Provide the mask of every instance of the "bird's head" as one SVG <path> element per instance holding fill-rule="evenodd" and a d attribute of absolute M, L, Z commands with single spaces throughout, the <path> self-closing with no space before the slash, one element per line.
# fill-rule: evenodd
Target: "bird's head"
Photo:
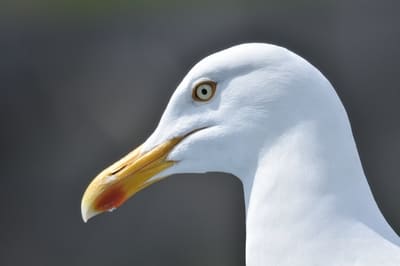
<path fill-rule="evenodd" d="M 248 165 L 256 162 L 258 155 L 256 151 L 280 128 L 284 128 L 297 113 L 289 114 L 287 106 L 292 105 L 290 110 L 301 109 L 302 91 L 288 93 L 288 89 L 295 84 L 302 86 L 306 79 L 308 68 L 304 68 L 306 61 L 283 48 L 265 44 L 244 44 L 221 51 L 205 58 L 192 68 L 176 89 L 154 133 L 139 147 L 100 173 L 91 183 L 84 194 L 81 207 L 83 219 L 86 221 L 95 215 L 118 207 L 137 192 L 167 176 L 179 173 L 201 173 L 213 171 L 230 173 L 239 176 L 243 173 L 243 164 Z"/>

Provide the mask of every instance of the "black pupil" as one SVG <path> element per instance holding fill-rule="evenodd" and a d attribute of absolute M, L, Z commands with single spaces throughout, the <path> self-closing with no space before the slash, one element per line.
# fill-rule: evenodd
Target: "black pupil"
<path fill-rule="evenodd" d="M 208 94 L 208 90 L 204 88 L 201 90 L 201 92 L 203 95 L 207 95 Z"/>

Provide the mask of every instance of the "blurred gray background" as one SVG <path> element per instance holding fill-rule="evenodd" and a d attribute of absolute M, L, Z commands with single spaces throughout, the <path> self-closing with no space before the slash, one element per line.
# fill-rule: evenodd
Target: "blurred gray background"
<path fill-rule="evenodd" d="M 130 1 L 31 1 L 1 2 L 0 15 L 0 199 L 3 209 L 0 215 L 0 265 L 144 265 L 148 266 L 185 265 L 244 266 L 244 211 L 241 183 L 235 178 L 225 174 L 191 175 L 173 176 L 140 193 L 114 213 L 102 215 L 84 225 L 80 215 L 80 199 L 87 185 L 98 172 L 145 140 L 155 127 L 173 91 L 192 65 L 207 54 L 244 42 L 268 42 L 284 46 L 305 57 L 325 74 L 337 90 L 349 114 L 365 170 L 377 200 L 386 218 L 396 230 L 400 232 L 399 190 L 400 115 L 400 1 L 219 1 Z"/>

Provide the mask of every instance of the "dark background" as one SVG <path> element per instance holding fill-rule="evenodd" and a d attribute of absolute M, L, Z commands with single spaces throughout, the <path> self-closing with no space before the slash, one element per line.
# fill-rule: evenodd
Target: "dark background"
<path fill-rule="evenodd" d="M 0 265 L 175 265 L 244 265 L 244 212 L 241 183 L 232 176 L 221 174 L 173 176 L 140 193 L 112 215 L 102 215 L 84 225 L 80 216 L 80 199 L 87 185 L 98 172 L 145 140 L 155 128 L 172 92 L 191 66 L 204 56 L 235 44 L 256 41 L 282 45 L 305 57 L 325 74 L 337 90 L 349 114 L 365 170 L 378 202 L 385 216 L 395 229 L 400 233 L 400 213 L 399 209 L 400 99 L 400 1 L 220 1 L 174 1 L 170 2 L 144 1 L 53 1 L 1 1 L 0 25 L 0 200 L 3 210 L 0 215 Z"/>

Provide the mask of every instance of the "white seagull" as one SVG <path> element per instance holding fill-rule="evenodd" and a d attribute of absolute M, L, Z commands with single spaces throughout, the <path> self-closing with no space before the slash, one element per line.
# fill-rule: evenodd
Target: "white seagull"
<path fill-rule="evenodd" d="M 102 212 L 115 209 L 138 191 L 172 174 L 218 172 L 230 173 L 240 178 L 244 189 L 246 214 L 246 266 L 400 266 L 400 239 L 386 221 L 377 206 L 365 177 L 345 109 L 331 84 L 316 68 L 299 56 L 284 48 L 268 44 L 252 43 L 235 46 L 206 57 L 192 68 L 176 89 L 154 133 L 138 148 L 100 173 L 88 187 L 83 197 L 81 208 L 84 221 Z"/>

